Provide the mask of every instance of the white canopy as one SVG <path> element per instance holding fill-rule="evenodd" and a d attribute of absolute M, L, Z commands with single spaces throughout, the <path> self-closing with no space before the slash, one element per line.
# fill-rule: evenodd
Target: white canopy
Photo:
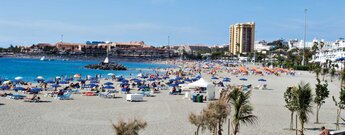
<path fill-rule="evenodd" d="M 200 79 L 192 83 L 188 84 L 185 88 L 201 87 L 207 87 L 208 84 L 212 84 L 209 82 L 208 82 L 202 78 L 200 78 Z"/>

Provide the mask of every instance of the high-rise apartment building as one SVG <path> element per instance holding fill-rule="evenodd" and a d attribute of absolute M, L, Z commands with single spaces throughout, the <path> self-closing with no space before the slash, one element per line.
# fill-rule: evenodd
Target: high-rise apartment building
<path fill-rule="evenodd" d="M 230 53 L 235 55 L 241 53 L 246 53 L 254 51 L 255 30 L 255 24 L 254 22 L 251 22 L 247 23 L 238 23 L 230 26 L 229 35 L 230 44 L 229 49 Z"/>

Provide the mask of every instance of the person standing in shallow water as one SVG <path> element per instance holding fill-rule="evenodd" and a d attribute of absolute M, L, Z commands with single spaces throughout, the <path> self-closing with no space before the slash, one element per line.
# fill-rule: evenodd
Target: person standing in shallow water
<path fill-rule="evenodd" d="M 329 130 L 323 126 L 321 127 L 321 131 L 319 135 L 329 135 Z"/>

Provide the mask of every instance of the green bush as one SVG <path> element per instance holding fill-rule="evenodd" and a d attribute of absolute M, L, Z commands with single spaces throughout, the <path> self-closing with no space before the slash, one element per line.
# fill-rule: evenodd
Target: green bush
<path fill-rule="evenodd" d="M 292 67 L 296 70 L 308 71 L 309 70 L 309 66 L 296 65 Z"/>

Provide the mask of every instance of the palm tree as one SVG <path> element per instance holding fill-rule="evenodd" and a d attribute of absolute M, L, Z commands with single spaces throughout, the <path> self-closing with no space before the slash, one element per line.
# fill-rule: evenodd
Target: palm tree
<path fill-rule="evenodd" d="M 230 103 L 231 107 L 231 112 L 233 112 L 232 121 L 233 135 L 237 135 L 237 134 L 239 131 L 240 127 L 240 123 L 247 124 L 255 124 L 257 120 L 257 115 L 256 117 L 253 113 L 253 108 L 250 103 L 249 101 L 251 93 L 250 91 L 246 92 L 244 92 L 237 88 L 232 89 L 230 92 L 227 96 L 228 102 Z"/>
<path fill-rule="evenodd" d="M 297 109 L 297 102 L 296 89 L 297 91 L 296 87 L 288 87 L 284 93 L 284 98 L 286 103 L 285 107 L 290 110 L 291 113 L 290 118 L 290 130 L 293 130 L 293 119 L 294 113 Z"/>
<path fill-rule="evenodd" d="M 308 122 L 309 113 L 312 113 L 312 106 L 311 104 L 313 100 L 311 91 L 312 91 L 309 83 L 304 84 L 306 83 L 301 82 L 298 86 L 298 88 L 296 92 L 297 96 L 297 112 L 299 117 L 301 128 L 300 133 L 301 131 L 301 135 L 304 135 L 304 125 L 307 121 Z"/>
<path fill-rule="evenodd" d="M 146 121 L 134 119 L 135 120 L 131 120 L 127 122 L 126 122 L 122 120 L 121 120 L 117 123 L 116 124 L 112 124 L 113 128 L 116 133 L 116 135 L 138 135 L 139 130 L 146 128 L 147 124 L 147 122 Z"/>

